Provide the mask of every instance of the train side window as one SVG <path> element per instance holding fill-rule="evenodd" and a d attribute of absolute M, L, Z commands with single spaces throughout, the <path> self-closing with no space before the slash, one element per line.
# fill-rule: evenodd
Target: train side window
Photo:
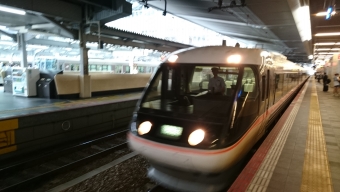
<path fill-rule="evenodd" d="M 125 73 L 130 73 L 130 67 L 129 66 L 125 66 Z"/>
<path fill-rule="evenodd" d="M 269 95 L 270 91 L 270 80 L 269 82 L 270 78 L 270 72 L 271 71 L 267 70 L 267 78 L 268 76 L 266 84 L 267 85 L 266 88 L 266 99 L 268 99 L 270 94 Z"/>
<path fill-rule="evenodd" d="M 242 79 L 245 80 L 243 86 L 242 84 L 242 89 L 244 89 L 240 92 L 243 93 L 238 97 L 237 101 L 236 110 L 236 115 L 235 124 L 231 127 L 233 127 L 231 134 L 238 135 L 240 135 L 244 133 L 247 129 L 246 129 L 253 121 L 258 116 L 259 104 L 259 87 L 256 82 L 258 81 L 256 76 L 254 75 L 259 73 L 256 72 L 256 68 L 249 67 L 245 67 Z"/>
<path fill-rule="evenodd" d="M 266 76 L 262 76 L 262 101 L 266 100 L 265 99 L 266 93 Z"/>
<path fill-rule="evenodd" d="M 247 66 L 244 70 L 244 74 L 242 80 L 242 90 L 243 88 L 242 96 L 247 96 L 249 98 L 255 98 L 257 95 L 255 78 L 254 73 L 252 69 L 248 67 Z M 226 81 L 227 87 L 228 85 Z M 230 85 L 230 82 L 229 83 Z"/>
<path fill-rule="evenodd" d="M 122 73 L 122 72 L 123 68 L 122 70 L 123 66 L 122 65 L 118 65 L 116 66 L 115 67 L 115 73 Z"/>

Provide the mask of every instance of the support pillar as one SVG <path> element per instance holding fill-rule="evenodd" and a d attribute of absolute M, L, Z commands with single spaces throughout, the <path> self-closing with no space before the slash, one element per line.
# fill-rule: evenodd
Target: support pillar
<path fill-rule="evenodd" d="M 79 35 L 80 43 L 80 74 L 79 78 L 80 92 L 80 98 L 89 98 L 92 96 L 91 91 L 91 76 L 89 75 L 88 68 L 88 48 L 86 48 L 86 40 L 85 35 L 83 32 L 83 25 L 80 25 Z"/>
<path fill-rule="evenodd" d="M 18 36 L 18 47 L 21 52 L 20 57 L 21 57 L 21 61 L 20 66 L 23 67 L 28 67 L 27 58 L 26 44 L 25 35 L 24 33 L 19 33 Z"/>

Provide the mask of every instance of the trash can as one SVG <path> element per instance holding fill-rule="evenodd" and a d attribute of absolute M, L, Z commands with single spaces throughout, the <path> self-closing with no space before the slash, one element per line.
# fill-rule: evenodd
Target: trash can
<path fill-rule="evenodd" d="M 58 97 L 55 84 L 54 77 L 57 74 L 63 74 L 63 71 L 51 70 L 44 70 L 40 71 L 40 78 L 37 82 L 36 84 L 37 88 L 37 96 L 43 98 L 56 98 Z"/>
<path fill-rule="evenodd" d="M 13 83 L 12 78 L 12 72 L 10 68 L 5 71 L 4 80 L 3 87 L 4 85 L 4 92 L 9 93 L 13 93 L 12 86 Z"/>

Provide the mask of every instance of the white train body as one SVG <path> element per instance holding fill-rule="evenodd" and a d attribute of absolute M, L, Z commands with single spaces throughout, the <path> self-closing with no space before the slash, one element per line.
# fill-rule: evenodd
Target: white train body
<path fill-rule="evenodd" d="M 213 191 L 222 189 L 224 184 L 209 181 L 209 175 L 214 174 L 221 175 L 229 170 L 243 158 L 255 144 L 268 130 L 268 125 L 274 122 L 293 98 L 306 79 L 302 71 L 296 66 L 292 69 L 282 67 L 282 63 L 289 63 L 284 56 L 265 52 L 259 49 L 247 49 L 217 46 L 192 48 L 174 52 L 167 57 L 154 75 L 137 106 L 131 125 L 131 130 L 128 134 L 129 146 L 149 160 L 154 168 L 149 173 L 150 177 L 164 185 L 177 190 L 189 187 L 193 191 Z M 209 67 L 218 67 L 220 76 L 225 80 L 225 92 L 221 95 L 209 95 L 206 84 L 211 76 L 208 71 Z M 200 142 L 192 144 L 191 137 L 196 131 L 204 133 L 198 137 L 204 137 Z M 193 178 L 183 177 L 187 172 Z M 196 178 L 194 174 L 200 175 L 200 179 Z M 202 175 L 206 176 L 203 180 Z"/>

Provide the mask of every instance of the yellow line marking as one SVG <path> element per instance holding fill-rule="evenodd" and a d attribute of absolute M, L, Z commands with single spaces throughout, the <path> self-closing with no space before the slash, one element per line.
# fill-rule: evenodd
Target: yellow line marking
<path fill-rule="evenodd" d="M 18 127 L 18 119 L 10 119 L 8 120 L 0 120 L 0 132 L 11 130 L 19 128 Z"/>
<path fill-rule="evenodd" d="M 316 89 L 315 81 L 313 79 L 313 84 L 311 96 L 310 107 L 309 119 L 308 124 L 308 130 L 306 144 L 304 162 L 301 187 L 299 191 L 306 192 L 333 192 L 330 172 L 325 141 L 321 119 L 319 104 Z"/>

